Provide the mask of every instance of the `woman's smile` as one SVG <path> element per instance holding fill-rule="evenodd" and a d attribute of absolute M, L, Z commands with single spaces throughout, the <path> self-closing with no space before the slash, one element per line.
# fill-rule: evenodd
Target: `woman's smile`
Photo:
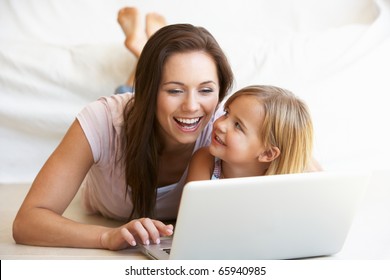
<path fill-rule="evenodd" d="M 195 118 L 174 118 L 180 129 L 181 129 L 184 131 L 192 132 L 196 130 L 200 125 L 203 117 L 197 117 Z"/>
<path fill-rule="evenodd" d="M 165 139 L 171 141 L 176 144 L 179 143 L 183 144 L 194 143 L 210 120 L 218 104 L 219 94 L 219 81 L 215 61 L 207 54 L 201 51 L 194 51 L 194 52 L 174 54 L 168 58 L 165 64 L 157 100 L 157 110 L 156 114 L 158 123 L 161 129 L 162 135 Z"/>

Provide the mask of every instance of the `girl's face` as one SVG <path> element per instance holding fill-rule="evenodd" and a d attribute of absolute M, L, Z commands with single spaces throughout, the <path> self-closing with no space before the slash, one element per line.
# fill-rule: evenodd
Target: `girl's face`
<path fill-rule="evenodd" d="M 210 148 L 210 153 L 214 156 L 219 158 L 226 162 L 233 164 L 241 164 L 239 165 L 258 163 L 259 155 L 265 151 L 264 147 L 260 139 L 260 135 L 259 131 L 264 119 L 264 110 L 262 105 L 256 97 L 244 95 L 236 98 L 225 111 L 225 115 L 216 120 L 213 127 L 212 142 Z"/>
<path fill-rule="evenodd" d="M 168 58 L 164 65 L 162 78 L 157 99 L 157 112 L 156 114 L 159 126 L 159 131 L 165 141 L 165 145 L 174 144 L 190 144 L 194 143 L 209 121 L 213 114 L 218 103 L 219 93 L 219 83 L 216 65 L 212 58 L 204 52 L 198 51 L 193 52 L 174 54 Z"/>

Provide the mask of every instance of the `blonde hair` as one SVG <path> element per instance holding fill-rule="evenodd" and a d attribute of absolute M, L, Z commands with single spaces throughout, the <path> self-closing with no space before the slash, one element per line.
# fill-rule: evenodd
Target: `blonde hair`
<path fill-rule="evenodd" d="M 306 104 L 291 92 L 285 89 L 273 86 L 259 85 L 254 85 L 243 88 L 232 95 L 225 104 L 226 108 L 237 98 L 244 95 L 256 96 L 264 109 L 265 114 L 263 123 L 259 126 L 260 138 L 266 148 L 277 147 L 280 151 L 280 155 L 272 161 L 265 175 L 297 173 L 305 171 L 312 157 L 313 139 L 313 125 L 311 119 L 310 113 Z"/>

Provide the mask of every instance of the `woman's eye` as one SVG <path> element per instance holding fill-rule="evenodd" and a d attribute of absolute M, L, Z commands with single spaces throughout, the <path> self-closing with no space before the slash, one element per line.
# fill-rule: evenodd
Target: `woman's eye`
<path fill-rule="evenodd" d="M 178 94 L 184 92 L 182 90 L 178 89 L 170 89 L 166 91 L 170 94 Z"/>
<path fill-rule="evenodd" d="M 205 94 L 214 92 L 215 91 L 211 88 L 204 88 L 200 90 L 201 93 L 205 93 Z"/>

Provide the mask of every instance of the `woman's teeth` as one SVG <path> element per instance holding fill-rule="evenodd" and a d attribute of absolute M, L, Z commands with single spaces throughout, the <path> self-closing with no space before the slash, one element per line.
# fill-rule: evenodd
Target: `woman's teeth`
<path fill-rule="evenodd" d="M 199 118 L 194 118 L 190 119 L 186 118 L 176 118 L 176 121 L 181 124 L 186 125 L 190 125 L 195 124 L 199 122 L 200 118 L 198 117 Z"/>
<path fill-rule="evenodd" d="M 196 127 L 200 121 L 201 118 L 199 117 L 195 118 L 175 118 L 176 122 L 182 127 L 188 130 L 190 130 L 196 128 Z"/>

